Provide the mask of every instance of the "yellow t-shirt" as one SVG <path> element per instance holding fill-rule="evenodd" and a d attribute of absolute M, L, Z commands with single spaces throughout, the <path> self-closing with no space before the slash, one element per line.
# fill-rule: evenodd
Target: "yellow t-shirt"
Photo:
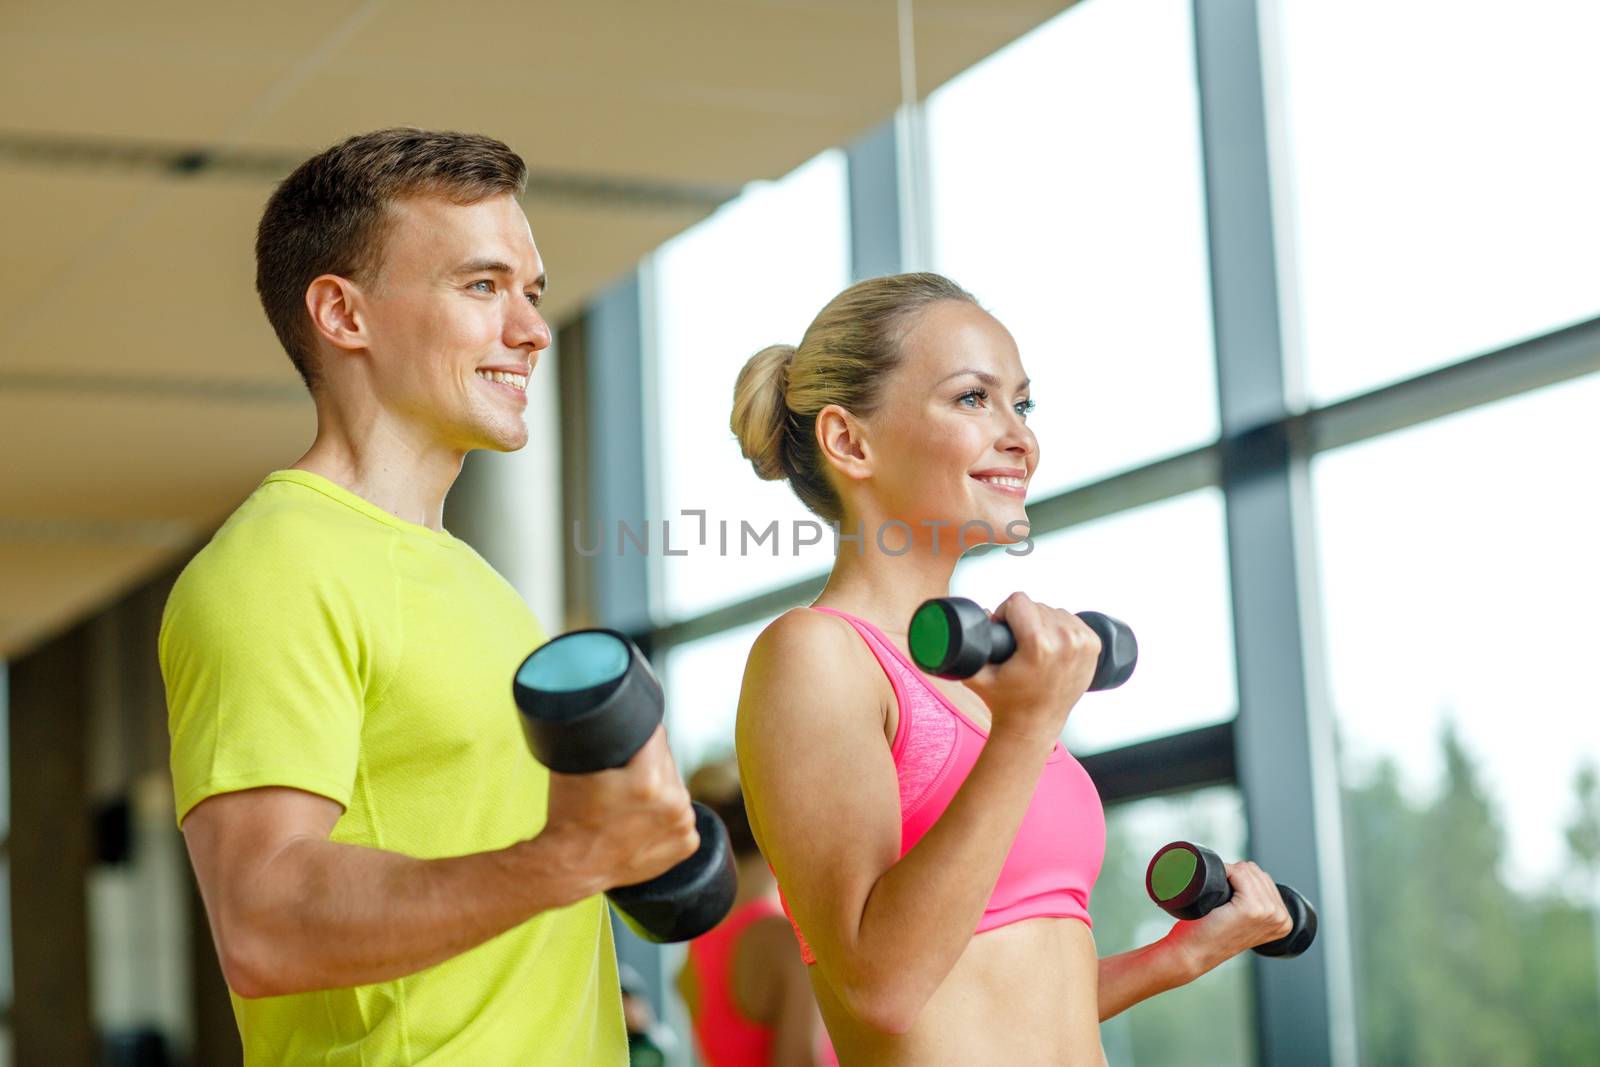
<path fill-rule="evenodd" d="M 178 820 L 208 796 L 261 786 L 291 787 L 329 797 L 345 807 L 331 839 L 426 858 L 494 850 L 535 835 L 545 823 L 548 774 L 529 752 L 511 696 L 511 674 L 544 636 L 524 601 L 469 546 L 447 534 L 406 522 L 317 475 L 290 469 L 269 475 L 184 570 L 166 606 L 158 647 L 168 695 L 171 760 Z M 374 985 L 233 1002 L 248 1065 L 621 1065 L 627 1062 L 616 959 L 603 896 L 544 913 L 467 952 L 407 977 Z"/>

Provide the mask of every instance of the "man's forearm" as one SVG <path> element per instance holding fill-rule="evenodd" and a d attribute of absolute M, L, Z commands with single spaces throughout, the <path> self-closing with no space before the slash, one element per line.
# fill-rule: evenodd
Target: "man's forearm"
<path fill-rule="evenodd" d="M 1169 940 L 1164 939 L 1144 947 L 1101 959 L 1098 974 L 1098 1011 L 1101 1022 L 1150 997 L 1185 984 L 1202 973 L 1179 947 Z"/>
<path fill-rule="evenodd" d="M 229 983 L 242 997 L 268 996 L 381 982 L 410 974 L 468 950 L 543 911 L 575 903 L 605 888 L 575 862 L 575 852 L 547 835 L 502 850 L 441 859 L 422 860 L 387 851 L 308 838 L 292 841 L 262 867 L 244 897 L 212 918 Z"/>

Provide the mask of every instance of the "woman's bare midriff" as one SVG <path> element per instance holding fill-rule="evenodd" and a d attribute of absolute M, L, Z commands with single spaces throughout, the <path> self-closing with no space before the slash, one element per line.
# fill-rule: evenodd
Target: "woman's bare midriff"
<path fill-rule="evenodd" d="M 1098 1027 L 1097 954 L 1091 931 L 1082 921 L 1069 918 L 1035 918 L 977 934 L 906 1034 L 888 1034 L 869 1028 L 849 1013 L 814 967 L 811 982 L 842 1067 L 971 1067 L 990 1064 L 1014 1067 L 1106 1067 Z"/>

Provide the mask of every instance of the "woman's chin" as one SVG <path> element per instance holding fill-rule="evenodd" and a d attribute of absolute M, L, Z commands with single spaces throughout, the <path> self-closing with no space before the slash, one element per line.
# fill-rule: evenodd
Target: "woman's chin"
<path fill-rule="evenodd" d="M 1012 509 L 992 509 L 965 524 L 961 533 L 964 549 L 974 548 L 982 544 L 1011 545 L 1026 541 L 1030 534 L 1030 522 L 1023 507 L 1019 506 Z"/>
<path fill-rule="evenodd" d="M 1025 534 L 1029 521 L 1024 501 L 1020 498 L 998 502 L 995 506 L 985 509 L 989 513 L 984 517 L 994 524 L 997 530 L 1003 536 L 1008 528 L 1019 532 L 1010 535 L 1019 538 Z"/>
<path fill-rule="evenodd" d="M 1024 542 L 1030 538 L 1031 526 L 1026 516 L 1022 515 L 1005 521 L 997 525 L 994 543 L 1000 545 L 1012 545 Z"/>

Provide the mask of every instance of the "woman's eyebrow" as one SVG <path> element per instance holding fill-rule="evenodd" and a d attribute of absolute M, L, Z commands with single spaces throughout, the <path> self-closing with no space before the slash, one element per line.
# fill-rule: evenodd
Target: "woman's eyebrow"
<path fill-rule="evenodd" d="M 1001 384 L 1000 380 L 994 375 L 988 372 L 974 368 L 967 368 L 955 372 L 947 376 L 936 383 L 936 387 L 942 385 L 952 379 L 964 375 L 970 375 L 975 377 L 984 384 L 992 388 L 999 388 Z M 1025 378 L 1015 387 L 1018 392 L 1027 389 L 1031 383 L 1031 379 Z"/>

